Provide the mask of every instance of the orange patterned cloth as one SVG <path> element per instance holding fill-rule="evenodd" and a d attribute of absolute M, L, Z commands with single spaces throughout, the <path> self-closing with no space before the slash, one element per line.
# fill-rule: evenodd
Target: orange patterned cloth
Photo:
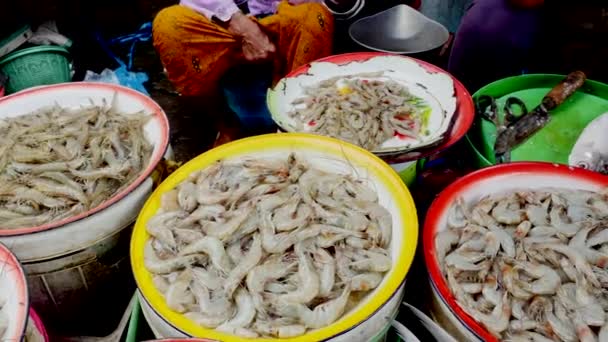
<path fill-rule="evenodd" d="M 204 97 L 218 95 L 218 81 L 231 68 L 246 62 L 242 54 L 240 40 L 225 28 L 211 21 L 201 14 L 184 6 L 176 5 L 164 9 L 158 14 L 153 23 L 153 33 L 154 45 L 167 72 L 169 80 L 183 96 Z M 279 7 L 277 13 L 259 20 L 260 25 L 278 48 L 273 61 L 273 81 L 277 81 L 295 68 L 331 54 L 334 27 L 332 14 L 322 5 L 317 3 L 309 3 L 293 6 L 284 1 Z"/>

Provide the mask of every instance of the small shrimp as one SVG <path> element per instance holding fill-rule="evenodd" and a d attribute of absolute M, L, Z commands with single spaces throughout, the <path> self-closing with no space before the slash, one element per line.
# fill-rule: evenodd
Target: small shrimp
<path fill-rule="evenodd" d="M 232 263 L 224 248 L 223 244 L 218 238 L 207 236 L 183 248 L 179 253 L 180 256 L 184 256 L 201 253 L 205 253 L 209 256 L 214 267 L 215 267 L 223 272 L 228 273 L 232 268 Z"/>
<path fill-rule="evenodd" d="M 441 269 L 445 266 L 443 266 L 445 257 L 452 248 L 453 246 L 457 244 L 459 240 L 459 236 L 454 229 L 446 229 L 439 232 L 435 237 L 435 243 L 437 259 L 439 261 Z"/>
<path fill-rule="evenodd" d="M 546 209 L 539 205 L 528 205 L 525 212 L 527 219 L 531 222 L 533 226 L 545 226 L 549 225 L 548 214 Z"/>
<path fill-rule="evenodd" d="M 257 233 L 253 238 L 253 241 L 249 250 L 241 261 L 229 273 L 224 285 L 224 289 L 227 296 L 231 298 L 232 294 L 249 272 L 252 269 L 259 263 L 263 256 L 263 251 L 260 237 Z"/>
<path fill-rule="evenodd" d="M 295 252 L 298 257 L 298 272 L 299 286 L 297 290 L 277 297 L 279 301 L 291 303 L 308 303 L 314 299 L 320 292 L 320 279 L 310 258 L 301 243 L 297 243 L 294 248 Z"/>
<path fill-rule="evenodd" d="M 320 286 L 319 287 L 319 296 L 323 297 L 327 297 L 331 292 L 335 282 L 335 277 L 336 267 L 334 258 L 324 249 L 318 248 L 313 255 L 315 265 L 319 271 Z"/>
<path fill-rule="evenodd" d="M 532 228 L 533 224 L 532 225 L 531 221 L 525 220 L 520 223 L 516 228 L 514 235 L 515 238 L 520 240 L 526 237 Z"/>
<path fill-rule="evenodd" d="M 226 318 L 221 316 L 208 315 L 198 312 L 189 312 L 184 314 L 184 317 L 204 327 L 214 329 L 221 325 L 221 324 L 225 322 Z"/>
<path fill-rule="evenodd" d="M 520 282 L 517 281 L 517 272 L 509 265 L 501 261 L 501 271 L 503 279 L 502 280 L 503 286 L 516 298 L 524 300 L 529 300 L 532 296 L 532 294 L 522 288 Z"/>
<path fill-rule="evenodd" d="M 510 207 L 513 202 L 509 199 L 505 199 L 498 202 L 491 212 L 492 217 L 498 222 L 503 224 L 512 225 L 516 225 L 521 223 L 525 218 L 525 211 L 518 209 L 519 210 L 514 210 Z"/>
<path fill-rule="evenodd" d="M 586 324 L 592 326 L 603 326 L 606 321 L 606 314 L 601 305 L 594 296 L 590 292 L 592 290 L 584 276 L 578 275 L 576 283 L 576 301 L 578 304 L 578 312 L 580 313 L 581 317 Z"/>
<path fill-rule="evenodd" d="M 146 230 L 149 234 L 157 239 L 170 248 L 174 250 L 177 248 L 177 243 L 173 234 L 170 228 L 186 216 L 184 212 L 180 211 L 173 212 L 169 212 L 158 214 L 154 216 L 148 221 L 146 226 Z"/>
<path fill-rule="evenodd" d="M 198 205 L 197 197 L 196 194 L 197 188 L 195 184 L 191 182 L 184 182 L 179 185 L 178 188 L 177 200 L 181 209 L 188 212 L 192 212 Z"/>
<path fill-rule="evenodd" d="M 62 196 L 76 200 L 83 204 L 87 205 L 89 203 L 89 199 L 85 194 L 80 187 L 74 188 L 66 185 L 62 185 L 54 181 L 47 180 L 40 178 L 30 178 L 26 181 L 28 185 L 45 194 L 56 196 Z"/>
<path fill-rule="evenodd" d="M 575 311 L 571 316 L 578 337 L 581 342 L 596 342 L 597 338 L 593 332 L 590 328 L 584 321 L 582 317 L 579 313 Z"/>
<path fill-rule="evenodd" d="M 503 229 L 495 225 L 489 225 L 489 229 L 499 241 L 501 247 L 507 256 L 513 258 L 515 257 L 515 244 L 513 238 Z"/>
<path fill-rule="evenodd" d="M 311 207 L 305 204 L 300 204 L 299 196 L 295 196 L 283 206 L 276 209 L 274 213 L 273 220 L 277 231 L 289 231 L 307 225 L 313 217 L 313 211 Z"/>
<path fill-rule="evenodd" d="M 69 170 L 69 172 L 79 179 L 90 180 L 90 179 L 109 178 L 119 180 L 124 180 L 125 176 L 124 173 L 129 171 L 131 169 L 131 165 L 129 163 L 125 163 L 121 165 L 111 166 L 88 171 L 83 171 L 72 169 Z"/>
<path fill-rule="evenodd" d="M 317 306 L 312 310 L 305 305 L 301 304 L 288 304 L 288 309 L 285 311 L 292 311 L 306 327 L 313 329 L 321 328 L 330 324 L 337 320 L 343 313 L 349 298 L 351 291 L 349 286 L 346 286 L 340 296 Z"/>
<path fill-rule="evenodd" d="M 234 306 L 230 299 L 224 296 L 216 296 L 212 297 L 208 289 L 203 285 L 197 282 L 191 282 L 190 288 L 197 302 L 199 311 L 205 315 L 222 317 L 224 322 L 234 316 Z"/>
<path fill-rule="evenodd" d="M 204 237 L 204 234 L 197 230 L 192 229 L 178 228 L 174 228 L 173 231 L 174 236 L 176 240 L 180 243 L 189 244 L 194 242 Z"/>
<path fill-rule="evenodd" d="M 380 272 L 386 272 L 390 270 L 392 266 L 392 259 L 388 256 L 384 254 L 370 251 L 366 250 L 359 251 L 364 257 L 364 259 L 357 260 L 351 263 L 351 267 L 357 270 L 365 271 Z"/>
<path fill-rule="evenodd" d="M 353 247 L 353 248 L 364 249 L 368 249 L 372 247 L 372 245 L 370 241 L 366 239 L 354 236 L 349 236 L 344 239 L 347 245 Z"/>
<path fill-rule="evenodd" d="M 508 328 L 509 324 L 509 320 L 511 313 L 511 308 L 508 295 L 508 292 L 505 291 L 501 299 L 494 308 L 491 314 L 487 315 L 477 311 L 473 311 L 473 317 L 477 320 L 481 322 L 488 330 L 497 336 L 501 336 L 499 335 Z"/>
<path fill-rule="evenodd" d="M 350 283 L 350 287 L 352 291 L 369 291 L 379 286 L 382 281 L 384 277 L 381 273 L 370 272 L 368 273 L 363 273 L 356 275 L 351 279 Z"/>
<path fill-rule="evenodd" d="M 588 226 L 579 230 L 570 241 L 568 245 L 584 256 L 589 262 L 601 268 L 608 266 L 608 255 L 605 254 L 588 247 L 586 243 L 589 232 L 596 228 L 593 226 Z"/>
<path fill-rule="evenodd" d="M 232 218 L 225 222 L 217 222 L 209 221 L 202 224 L 202 229 L 210 236 L 216 237 L 220 240 L 224 241 L 231 237 L 241 226 L 245 222 L 249 216 L 253 211 L 254 207 L 245 207 L 247 208 L 242 208 L 235 211 Z"/>
<path fill-rule="evenodd" d="M 163 294 L 165 294 L 170 284 L 167 279 L 163 276 L 159 275 L 153 275 L 152 279 L 153 283 L 154 284 L 156 289 Z"/>
<path fill-rule="evenodd" d="M 268 253 L 282 253 L 298 242 L 315 237 L 321 233 L 321 227 L 308 227 L 297 229 L 291 232 L 274 234 L 273 225 L 271 219 L 270 214 L 262 212 L 257 212 L 261 219 L 260 225 L 260 229 L 262 237 L 262 243 L 264 250 Z"/>
<path fill-rule="evenodd" d="M 193 278 L 207 288 L 211 290 L 216 290 L 220 289 L 223 285 L 224 281 L 217 273 L 213 271 L 209 271 L 201 267 L 192 267 L 191 269 L 193 276 Z"/>
<path fill-rule="evenodd" d="M 575 223 L 568 223 L 564 220 L 562 216 L 564 212 L 564 207 L 554 206 L 549 213 L 551 225 L 556 229 L 562 234 L 568 237 L 572 237 L 580 230 L 580 226 Z"/>
<path fill-rule="evenodd" d="M 80 158 L 67 162 L 55 162 L 40 164 L 29 164 L 13 162 L 7 167 L 7 172 L 27 173 L 34 174 L 39 174 L 47 172 L 64 171 L 72 171 L 84 164 L 86 160 L 85 158 Z"/>
<path fill-rule="evenodd" d="M 195 263 L 206 259 L 206 256 L 198 254 L 182 256 L 179 256 L 164 260 L 158 258 L 152 246 L 152 242 L 151 240 L 146 243 L 144 251 L 144 264 L 149 271 L 155 274 L 168 274 L 177 270 L 183 269 Z"/>
<path fill-rule="evenodd" d="M 602 245 L 606 243 L 608 243 L 608 230 L 606 229 L 602 229 L 596 234 L 590 237 L 587 241 L 587 246 L 589 247 L 593 247 L 598 245 Z"/>
<path fill-rule="evenodd" d="M 561 284 L 561 279 L 558 273 L 553 268 L 544 265 L 521 261 L 514 261 L 515 264 L 514 271 L 521 271 L 531 276 L 536 280 L 529 282 L 518 281 L 518 286 L 528 292 L 539 295 L 547 295 L 554 294 Z"/>
<path fill-rule="evenodd" d="M 574 249 L 568 246 L 557 244 L 539 244 L 538 248 L 544 249 L 548 249 L 553 250 L 566 256 L 578 271 L 584 274 L 593 286 L 599 287 L 599 282 L 597 278 L 590 265 L 584 257 L 584 256 Z"/>
<path fill-rule="evenodd" d="M 392 216 L 390 212 L 385 208 L 377 203 L 369 202 L 364 208 L 365 213 L 367 213 L 372 220 L 377 222 L 379 228 L 381 233 L 381 237 L 379 242 L 379 246 L 382 247 L 387 248 L 391 240 L 392 232 Z"/>
<path fill-rule="evenodd" d="M 185 270 L 177 277 L 176 281 L 170 284 L 167 289 L 165 293 L 166 302 L 169 308 L 177 312 L 182 313 L 186 311 L 185 305 L 196 303 L 194 297 L 188 290 L 192 279 L 192 275 L 189 270 Z"/>
<path fill-rule="evenodd" d="M 251 269 L 246 278 L 246 285 L 252 296 L 256 308 L 261 316 L 267 316 L 261 293 L 267 290 L 270 292 L 275 292 L 271 289 L 266 289 L 266 285 L 269 281 L 281 278 L 292 272 L 297 263 L 294 262 L 290 263 L 285 263 L 279 260 L 275 256 L 266 261 L 266 262 Z M 284 292 L 282 288 L 276 293 Z M 296 289 L 290 289 L 287 291 L 292 291 Z"/>
<path fill-rule="evenodd" d="M 447 221 L 448 227 L 453 228 L 460 229 L 465 227 L 468 223 L 467 214 L 464 201 L 462 198 L 458 198 L 455 204 L 451 207 L 449 212 Z"/>
<path fill-rule="evenodd" d="M 199 221 L 203 220 L 214 221 L 222 221 L 221 219 L 226 212 L 225 206 L 217 204 L 215 205 L 201 205 L 191 213 L 188 217 L 183 220 L 182 224 L 185 225 L 192 224 Z"/>
<path fill-rule="evenodd" d="M 56 198 L 51 197 L 46 195 L 41 192 L 34 189 L 23 187 L 17 187 L 12 190 L 12 195 L 12 200 L 18 203 L 25 202 L 29 201 L 38 204 L 40 204 L 50 209 L 66 207 L 67 204 L 66 201 Z M 11 194 L 10 190 L 8 194 Z"/>
<path fill-rule="evenodd" d="M 553 332 L 562 340 L 566 342 L 573 342 L 577 341 L 577 336 L 575 328 L 571 321 L 569 319 L 563 320 L 558 318 L 553 312 L 549 311 L 545 313 L 546 320 L 550 327 Z M 557 303 L 554 305 L 558 305 Z"/>
<path fill-rule="evenodd" d="M 446 266 L 452 266 L 460 270 L 465 271 L 479 271 L 487 268 L 491 265 L 487 262 L 485 254 L 481 253 L 462 252 L 460 253 L 453 252 L 446 256 L 445 261 Z M 476 263 L 481 262 L 478 264 Z"/>
<path fill-rule="evenodd" d="M 236 314 L 229 320 L 222 324 L 216 328 L 216 330 L 230 333 L 236 331 L 240 328 L 244 328 L 249 326 L 254 319 L 256 314 L 256 310 L 254 306 L 253 301 L 248 291 L 240 287 L 235 293 L 236 310 Z"/>
<path fill-rule="evenodd" d="M 302 325 L 298 324 L 291 324 L 287 325 L 279 324 L 274 324 L 270 322 L 264 322 L 256 321 L 253 326 L 253 329 L 262 335 L 266 335 L 275 337 L 280 338 L 288 338 L 297 336 L 302 335 L 306 332 L 306 327 Z"/>

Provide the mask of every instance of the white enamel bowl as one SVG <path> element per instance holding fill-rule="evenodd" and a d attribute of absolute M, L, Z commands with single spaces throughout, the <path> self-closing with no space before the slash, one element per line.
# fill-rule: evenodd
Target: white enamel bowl
<path fill-rule="evenodd" d="M 497 339 L 471 317 L 463 311 L 457 303 L 440 271 L 435 252 L 435 237 L 438 232 L 446 229 L 449 210 L 458 198 L 462 198 L 466 204 L 471 205 L 487 195 L 505 193 L 517 190 L 531 190 L 550 187 L 596 191 L 602 190 L 608 186 L 608 177 L 586 170 L 557 164 L 534 162 L 523 162 L 519 163 L 504 164 L 482 169 L 457 180 L 445 189 L 433 202 L 427 213 L 423 234 L 423 241 L 425 261 L 430 278 L 435 305 L 435 315 L 455 329 L 454 336 L 460 336 L 468 340 L 498 341 Z"/>
<path fill-rule="evenodd" d="M 134 113 L 144 111 L 153 117 L 145 126 L 145 136 L 154 147 L 151 158 L 143 172 L 126 188 L 100 205 L 76 216 L 34 227 L 7 230 L 0 227 L 0 240 L 9 245 L 22 262 L 60 254 L 77 246 L 87 245 L 87 241 L 96 241 L 107 235 L 108 229 L 112 230 L 115 222 L 126 216 L 134 217 L 131 211 L 141 205 L 152 189 L 152 182 L 150 177 L 167 149 L 169 138 L 169 125 L 165 113 L 152 99 L 138 92 L 128 88 L 111 84 L 75 82 L 32 88 L 0 99 L 0 119 L 21 116 L 49 106 L 57 105 L 69 108 L 77 108 L 84 105 L 110 103 L 115 95 L 117 110 L 126 113 Z M 117 222 L 118 225 L 124 226 L 126 222 Z"/>
<path fill-rule="evenodd" d="M 0 341 L 20 341 L 24 335 L 28 320 L 29 306 L 29 297 L 25 274 L 19 262 L 15 256 L 6 246 L 0 243 L 0 307 L 3 307 L 0 311 L 4 318 L 8 318 L 9 324 L 7 329 L 2 336 L 0 333 Z"/>

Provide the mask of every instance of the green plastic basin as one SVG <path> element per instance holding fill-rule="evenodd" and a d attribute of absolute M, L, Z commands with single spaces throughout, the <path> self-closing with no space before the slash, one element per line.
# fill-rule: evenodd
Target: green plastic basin
<path fill-rule="evenodd" d="M 11 94 L 30 87 L 53 84 L 68 82 L 71 80 L 71 73 L 69 61 L 69 53 L 66 49 L 55 46 L 37 46 L 16 51 L 0 59 L 0 71 L 10 78 L 5 87 L 6 93 Z"/>
<path fill-rule="evenodd" d="M 587 124 L 600 115 L 608 111 L 608 85 L 596 81 L 588 80 L 580 89 L 555 110 L 550 112 L 551 120 L 547 125 L 524 143 L 512 150 L 511 155 L 511 161 L 540 161 L 567 164 L 570 152 L 578 137 Z M 474 99 L 482 95 L 488 95 L 493 97 L 497 100 L 499 118 L 504 116 L 502 108 L 507 97 L 516 97 L 522 100 L 529 111 L 538 106 L 545 95 L 566 76 L 562 75 L 540 74 L 531 74 L 502 79 L 489 84 L 482 88 L 473 95 Z M 496 139 L 496 129 L 493 123 L 487 121 L 477 117 L 465 138 L 479 168 L 490 166 L 495 163 L 493 146 Z"/>

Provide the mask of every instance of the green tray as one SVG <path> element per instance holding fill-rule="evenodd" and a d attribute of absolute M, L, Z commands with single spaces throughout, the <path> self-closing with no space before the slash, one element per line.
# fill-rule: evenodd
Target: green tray
<path fill-rule="evenodd" d="M 600 82 L 588 80 L 583 87 L 574 94 L 555 110 L 551 111 L 552 118 L 549 124 L 511 152 L 511 161 L 541 161 L 567 164 L 569 154 L 579 135 L 588 123 L 600 115 L 608 111 L 608 85 Z M 476 98 L 481 95 L 488 95 L 493 97 L 497 100 L 498 114 L 502 118 L 504 114 L 502 108 L 506 99 L 510 97 L 517 97 L 525 103 L 529 111 L 535 108 L 546 94 L 566 76 L 562 75 L 540 74 L 531 74 L 506 78 L 492 83 L 482 88 L 472 96 Z M 473 152 L 479 167 L 486 167 L 495 164 L 493 145 L 496 139 L 496 129 L 494 124 L 477 117 L 465 139 Z"/>

